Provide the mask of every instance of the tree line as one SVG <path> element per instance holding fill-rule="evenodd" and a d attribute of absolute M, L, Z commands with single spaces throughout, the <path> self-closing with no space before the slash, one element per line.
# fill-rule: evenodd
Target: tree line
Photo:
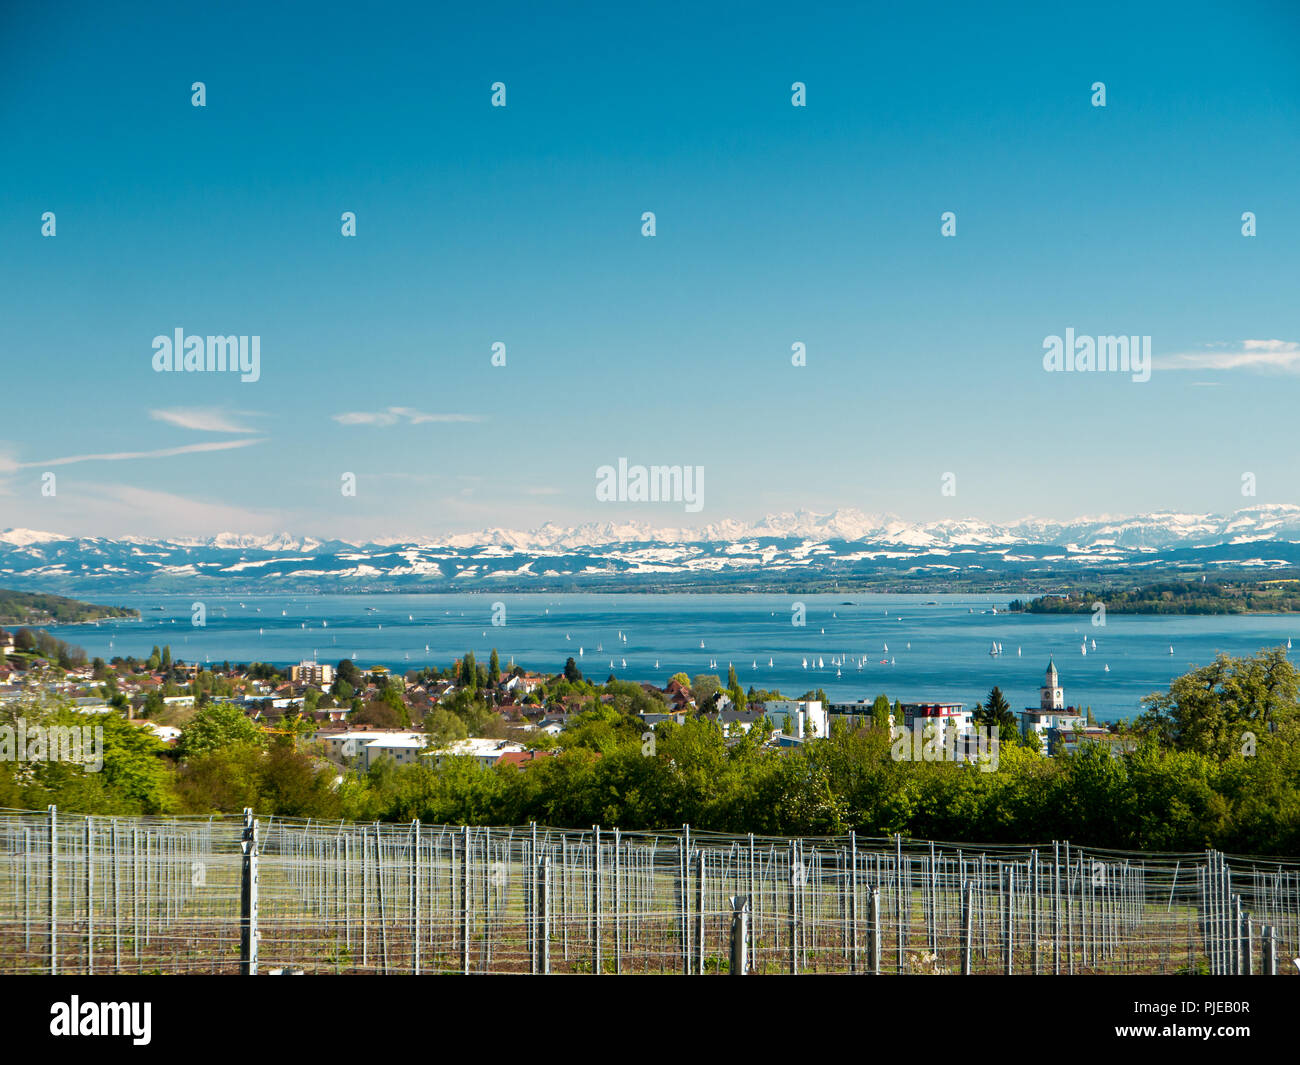
<path fill-rule="evenodd" d="M 1270 855 L 1300 855 L 1300 676 L 1281 647 L 1243 658 L 1222 656 L 1143 700 L 1142 712 L 1123 729 L 1131 749 L 1115 753 L 1106 745 L 1086 745 L 1076 754 L 1048 757 L 1019 740 L 1008 707 L 991 692 L 976 716 L 999 727 L 1002 739 L 997 771 L 949 762 L 900 761 L 891 756 L 888 697 L 877 698 L 868 721 L 832 723 L 830 734 L 780 752 L 765 746 L 762 727 L 743 734 L 697 715 L 648 730 L 636 714 L 663 703 L 635 683 L 613 680 L 601 685 L 557 675 L 550 684 L 590 687 L 597 696 L 559 736 L 529 741 L 557 751 L 521 767 L 485 767 L 465 757 L 399 768 L 387 759 L 360 773 L 326 762 L 310 742 L 311 722 L 293 717 L 271 736 L 230 705 L 211 702 L 193 716 L 173 750 L 112 715 L 105 715 L 104 772 L 86 775 L 77 767 L 0 760 L 0 805 L 40 809 L 49 803 L 86 813 L 231 813 L 250 806 L 262 813 L 301 817 L 512 825 L 533 821 L 571 828 L 596 824 L 634 829 L 673 828 L 687 822 L 698 829 L 769 834 L 900 834 L 959 842 L 1020 843 L 1065 839 L 1091 846 L 1156 850 L 1219 850 Z M 501 720 L 474 689 L 464 688 L 426 714 L 423 725 L 433 741 L 500 728 Z M 86 720 L 56 707 L 10 705 L 0 719 L 43 713 L 81 724 Z"/>

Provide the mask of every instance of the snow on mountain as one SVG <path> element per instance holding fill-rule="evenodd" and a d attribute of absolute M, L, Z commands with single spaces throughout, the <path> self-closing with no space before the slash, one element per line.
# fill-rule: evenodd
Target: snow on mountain
<path fill-rule="evenodd" d="M 436 538 L 355 542 L 301 537 L 286 533 L 255 535 L 226 532 L 208 537 L 180 539 L 71 537 L 25 529 L 0 531 L 0 586 L 64 590 L 216 587 L 321 589 L 472 587 L 477 582 L 524 587 L 542 580 L 638 580 L 698 577 L 700 581 L 779 579 L 782 573 L 851 579 L 882 574 L 932 574 L 954 568 L 1012 576 L 1087 567 L 1161 566 L 1172 572 L 1186 566 L 1300 566 L 1300 505 L 1264 504 L 1221 515 L 1166 512 L 1127 516 L 1099 515 L 1066 522 L 1030 517 L 1002 524 L 959 518 L 916 523 L 891 515 L 844 509 L 825 514 L 803 511 L 770 515 L 756 522 L 722 520 L 695 529 L 665 528 L 629 521 L 589 523 L 571 528 L 550 523 L 529 531 L 498 529 Z"/>
<path fill-rule="evenodd" d="M 1000 525 L 969 518 L 913 523 L 891 514 L 868 514 L 849 507 L 826 514 L 804 511 L 776 513 L 750 523 L 728 518 L 696 528 L 657 527 L 645 522 L 592 522 L 569 528 L 549 522 L 529 531 L 499 528 L 412 541 L 394 538 L 375 541 L 330 541 L 295 536 L 287 532 L 264 535 L 223 532 L 210 537 L 167 540 L 138 537 L 82 538 L 19 528 L 0 531 L 0 544 L 14 548 L 63 543 L 161 545 L 235 551 L 314 552 L 328 545 L 468 549 L 498 547 L 519 551 L 571 550 L 620 544 L 673 544 L 734 542 L 765 539 L 837 540 L 915 548 L 1076 543 L 1088 545 L 1163 546 L 1177 543 L 1200 544 L 1300 538 L 1300 506 L 1289 504 L 1261 504 L 1223 515 L 1164 512 L 1122 517 L 1104 515 L 1060 521 L 1028 517 Z"/>
<path fill-rule="evenodd" d="M 1222 515 L 1163 512 L 1126 517 L 1102 516 L 1055 521 L 1029 517 L 1000 525 L 972 519 L 949 519 L 915 524 L 889 514 L 868 514 L 849 507 L 826 514 L 802 511 L 769 515 L 754 524 L 729 519 L 696 529 L 659 528 L 643 523 L 590 523 L 568 529 L 548 523 L 532 531 L 493 529 L 451 536 L 435 543 L 458 548 L 493 544 L 527 550 L 591 547 L 620 543 L 709 543 L 760 538 L 830 540 L 881 543 L 912 547 L 1009 545 L 1077 541 L 1088 544 L 1109 542 L 1129 546 L 1161 546 L 1183 541 L 1215 543 L 1242 536 L 1300 538 L 1300 505 L 1265 504 Z"/>
<path fill-rule="evenodd" d="M 21 547 L 29 546 L 33 544 L 60 541 L 68 538 L 55 534 L 21 528 L 11 528 L 0 532 L 0 543 Z"/>

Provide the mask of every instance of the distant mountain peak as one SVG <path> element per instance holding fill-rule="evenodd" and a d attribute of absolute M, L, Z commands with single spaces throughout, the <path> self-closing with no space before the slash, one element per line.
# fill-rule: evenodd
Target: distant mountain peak
<path fill-rule="evenodd" d="M 1154 548 L 1300 541 L 1300 504 L 1262 503 L 1224 514 L 1163 511 L 1134 515 L 1101 514 L 1062 521 L 1031 516 L 1000 524 L 967 517 L 913 523 L 891 513 L 871 514 L 849 507 L 825 513 L 803 510 L 770 514 L 756 521 L 721 519 L 696 528 L 661 527 L 642 521 L 612 520 L 565 527 L 549 521 L 531 530 L 496 528 L 441 536 L 367 541 L 318 539 L 285 532 L 258 534 L 224 532 L 206 537 L 175 538 L 121 537 L 76 537 L 21 528 L 0 531 L 0 551 L 10 554 L 91 551 L 116 545 L 184 550 L 208 550 L 224 555 L 242 553 L 312 555 L 344 549 L 420 552 L 472 552 L 491 548 L 546 555 L 635 546 L 741 545 L 755 541 L 839 542 L 914 552 L 965 549 L 999 550 L 1039 546 Z"/>

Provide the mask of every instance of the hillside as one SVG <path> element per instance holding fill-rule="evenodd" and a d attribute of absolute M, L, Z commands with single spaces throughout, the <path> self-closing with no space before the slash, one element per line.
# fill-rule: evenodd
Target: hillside
<path fill-rule="evenodd" d="M 1146 585 L 1128 590 L 1106 589 L 1073 589 L 1063 594 L 1038 597 L 1027 603 L 1017 600 L 1008 605 L 1012 611 L 1043 614 L 1092 612 L 1094 602 L 1103 602 L 1108 613 L 1183 615 L 1266 613 L 1288 613 L 1300 611 L 1300 580 L 1291 578 L 1260 581 L 1176 581 Z"/>
<path fill-rule="evenodd" d="M 0 589 L 0 625 L 13 626 L 40 626 L 54 624 L 70 624 L 107 618 L 138 617 L 138 611 L 130 608 L 105 606 L 50 594 L 30 593 Z"/>

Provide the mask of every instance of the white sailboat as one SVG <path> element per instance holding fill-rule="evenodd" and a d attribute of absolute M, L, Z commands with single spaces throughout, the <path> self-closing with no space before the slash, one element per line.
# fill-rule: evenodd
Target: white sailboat
<path fill-rule="evenodd" d="M 802 667 L 805 671 L 808 667 L 808 661 L 806 655 L 802 661 Z"/>
<path fill-rule="evenodd" d="M 824 661 L 819 655 L 818 662 L 818 669 L 824 668 Z"/>
<path fill-rule="evenodd" d="M 1172 645 L 1170 645 L 1169 649 L 1169 653 L 1171 656 L 1175 654 L 1174 649 Z"/>
<path fill-rule="evenodd" d="M 773 659 L 769 657 L 769 668 L 773 668 Z"/>
<path fill-rule="evenodd" d="M 1104 667 L 1104 672 L 1108 673 L 1110 670 L 1109 671 L 1109 666 L 1107 663 Z"/>

